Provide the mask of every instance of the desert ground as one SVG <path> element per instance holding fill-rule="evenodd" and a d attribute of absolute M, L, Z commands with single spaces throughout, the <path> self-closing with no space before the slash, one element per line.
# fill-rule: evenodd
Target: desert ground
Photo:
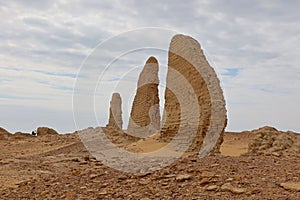
<path fill-rule="evenodd" d="M 0 128 L 0 144 L 1 148 L 0 161 L 0 199 L 63 199 L 67 200 L 80 199 L 214 199 L 300 199 L 300 135 L 292 132 L 282 132 L 270 127 L 264 127 L 259 129 L 237 133 L 228 132 L 224 133 L 224 141 L 220 149 L 221 153 L 207 156 L 201 159 L 196 155 L 186 155 L 169 166 L 151 173 L 138 175 L 121 172 L 106 166 L 92 156 L 86 149 L 76 133 L 70 134 L 57 134 L 53 129 L 42 128 L 37 137 L 21 133 L 11 134 Z M 160 148 L 163 144 L 156 143 L 154 138 L 150 140 L 138 141 L 134 144 L 130 144 L 126 149 L 146 152 L 156 148 Z"/>

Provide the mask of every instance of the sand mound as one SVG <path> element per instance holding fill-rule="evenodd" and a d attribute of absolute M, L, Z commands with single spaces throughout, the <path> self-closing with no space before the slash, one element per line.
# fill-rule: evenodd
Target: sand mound
<path fill-rule="evenodd" d="M 37 134 L 38 136 L 49 135 L 57 135 L 58 133 L 58 132 L 51 128 L 45 127 L 39 127 L 37 130 Z"/>
<path fill-rule="evenodd" d="M 25 139 L 31 137 L 33 137 L 34 136 L 30 133 L 17 132 L 13 134 L 10 133 L 4 129 L 0 127 L 0 140 L 11 139 Z M 38 136 L 51 135 L 58 135 L 58 132 L 51 128 L 45 127 L 39 127 L 37 130 L 37 132 Z"/>
<path fill-rule="evenodd" d="M 0 131 L 1 135 L 2 133 L 6 134 L 5 133 L 9 134 L 9 132 L 3 128 L 0 127 Z"/>
<path fill-rule="evenodd" d="M 274 128 L 266 126 L 256 130 L 253 130 L 252 133 L 255 134 L 255 138 L 250 142 L 249 147 L 249 152 L 252 153 L 267 154 L 280 155 L 284 155 L 295 154 L 300 153 L 300 135 L 290 131 L 286 132 L 279 131 Z"/>
<path fill-rule="evenodd" d="M 116 128 L 109 126 L 107 127 L 102 127 L 102 129 L 107 137 L 108 138 L 112 141 L 111 142 L 115 144 L 120 147 L 124 147 L 131 144 L 131 143 L 136 142 L 140 139 L 135 137 L 134 137 L 126 133 L 122 130 L 120 130 Z"/>
<path fill-rule="evenodd" d="M 28 133 L 17 132 L 13 134 L 11 138 L 14 139 L 25 139 L 31 137 L 32 137 L 32 135 Z"/>
<path fill-rule="evenodd" d="M 0 127 L 0 140 L 3 140 L 8 139 L 10 133 L 4 129 Z"/>

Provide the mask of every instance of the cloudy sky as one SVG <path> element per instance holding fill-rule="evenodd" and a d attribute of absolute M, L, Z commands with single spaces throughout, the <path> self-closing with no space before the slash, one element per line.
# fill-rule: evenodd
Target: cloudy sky
<path fill-rule="evenodd" d="M 126 1 L 104 0 L 99 1 L 61 0 L 0 1 L 0 126 L 12 132 L 20 131 L 29 132 L 39 126 L 49 126 L 61 132 L 69 132 L 91 126 L 103 125 L 107 124 L 109 99 L 112 92 L 119 91 L 123 98 L 123 111 L 125 125 L 130 107 L 138 74 L 149 55 L 157 56 L 161 67 L 160 74 L 161 80 L 160 95 L 163 96 L 164 76 L 166 69 L 168 44 L 173 34 L 182 33 L 192 36 L 200 42 L 211 65 L 215 68 L 222 83 L 226 97 L 229 121 L 227 131 L 247 130 L 269 125 L 284 130 L 300 131 L 299 121 L 300 117 L 300 16 L 299 11 L 300 1 L 296 0 L 243 0 L 239 1 L 229 0 L 165 1 L 130 0 Z M 75 85 L 75 95 L 71 94 Z"/>

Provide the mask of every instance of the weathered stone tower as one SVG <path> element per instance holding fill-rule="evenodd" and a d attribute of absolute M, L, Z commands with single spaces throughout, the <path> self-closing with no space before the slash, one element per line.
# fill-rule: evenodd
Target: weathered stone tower
<path fill-rule="evenodd" d="M 158 75 L 158 62 L 155 57 L 150 57 L 147 61 L 142 71 L 139 76 L 136 94 L 133 103 L 129 121 L 128 126 L 127 133 L 131 135 L 136 137 L 143 138 L 147 137 L 159 131 L 160 129 L 160 116 L 159 103 L 158 86 L 159 82 Z"/>
<path fill-rule="evenodd" d="M 122 130 L 123 121 L 122 118 L 122 102 L 121 97 L 119 93 L 113 93 L 110 103 L 110 110 L 109 117 L 109 121 L 107 125 L 107 127 L 112 127 L 119 130 Z"/>
<path fill-rule="evenodd" d="M 205 57 L 199 43 L 194 39 L 188 36 L 182 35 L 175 35 L 172 39 L 170 44 L 168 58 L 168 69 L 165 96 L 165 103 L 163 119 L 163 123 L 161 131 L 161 139 L 169 143 L 176 136 L 175 140 L 180 150 L 180 145 L 191 144 L 188 150 L 199 152 L 204 154 L 214 149 L 218 149 L 222 141 L 223 134 L 227 121 L 225 102 L 220 84 L 214 69 L 210 66 Z M 204 142 L 205 149 L 202 148 Z"/>

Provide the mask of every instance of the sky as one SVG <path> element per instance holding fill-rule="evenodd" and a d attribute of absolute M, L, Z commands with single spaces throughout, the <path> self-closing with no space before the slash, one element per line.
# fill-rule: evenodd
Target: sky
<path fill-rule="evenodd" d="M 228 113 L 228 122 L 227 131 L 238 131 L 255 129 L 267 125 L 283 130 L 300 131 L 299 121 L 300 117 L 300 11 L 299 13 L 300 1 L 296 0 L 243 0 L 239 1 L 229 0 L 162 1 L 154 0 L 130 0 L 126 1 L 108 0 L 82 0 L 6 1 L 0 0 L 0 126 L 11 132 L 30 132 L 40 126 L 52 127 L 61 133 L 71 132 L 88 127 L 103 126 L 107 123 L 110 96 L 114 92 L 120 92 L 122 97 L 124 127 L 126 126 L 135 90 L 138 75 L 148 57 L 153 55 L 158 58 L 160 66 L 160 84 L 161 110 L 163 110 L 165 77 L 167 66 L 167 49 L 172 36 L 177 33 L 189 35 L 199 41 L 211 65 L 216 71 L 223 87 Z"/>

